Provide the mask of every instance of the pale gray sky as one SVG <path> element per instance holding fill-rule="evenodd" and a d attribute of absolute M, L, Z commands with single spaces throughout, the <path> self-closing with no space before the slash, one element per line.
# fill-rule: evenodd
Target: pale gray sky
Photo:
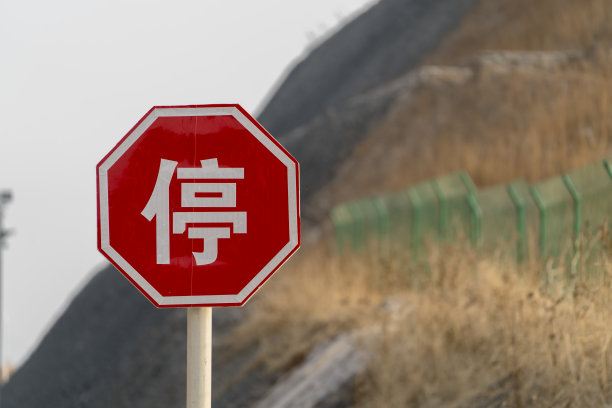
<path fill-rule="evenodd" d="M 55 0 L 51 1 L 0 1 L 0 188 L 13 189 L 14 198 L 5 215 L 5 224 L 17 232 L 9 240 L 3 259 L 4 359 L 18 365 L 25 358 L 76 292 L 105 261 L 96 248 L 96 200 L 95 165 L 152 106 L 219 103 L 239 103 L 254 115 L 263 99 L 292 61 L 303 55 L 314 38 L 321 38 L 342 20 L 376 0 L 312 0 L 304 3 L 277 0 L 241 1 L 100 1 Z"/>

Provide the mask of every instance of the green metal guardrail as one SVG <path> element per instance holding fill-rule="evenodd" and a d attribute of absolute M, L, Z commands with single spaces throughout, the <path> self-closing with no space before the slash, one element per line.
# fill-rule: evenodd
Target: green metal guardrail
<path fill-rule="evenodd" d="M 522 179 L 506 185 L 506 189 L 513 203 L 515 211 L 515 223 L 517 235 L 516 248 L 516 257 L 519 262 L 529 258 L 529 249 L 532 247 L 531 242 L 535 243 L 539 238 L 540 224 L 540 220 L 538 208 L 530 193 L 530 185 Z"/>
<path fill-rule="evenodd" d="M 565 247 L 571 242 L 573 217 L 573 206 L 572 197 L 570 193 L 567 189 L 562 177 L 557 177 L 532 185 L 531 192 L 540 211 L 540 234 L 539 247 L 540 255 L 544 258 L 551 256 L 558 256 Z"/>
<path fill-rule="evenodd" d="M 537 241 L 537 249 L 540 257 L 558 256 L 565 248 L 572 248 L 576 252 L 580 244 L 579 237 L 585 233 L 593 233 L 602 223 L 610 221 L 612 213 L 612 162 L 605 160 L 575 170 L 563 175 L 531 185 L 521 180 L 505 185 L 478 190 L 466 172 L 454 173 L 410 187 L 403 191 L 352 201 L 336 206 L 331 213 L 339 250 L 359 250 L 375 243 L 382 255 L 394 250 L 410 250 L 417 253 L 426 239 L 446 241 L 463 237 L 469 238 L 473 245 L 485 251 L 494 251 L 505 247 L 520 261 L 537 254 L 529 254 Z"/>
<path fill-rule="evenodd" d="M 459 172 L 447 175 L 432 181 L 432 185 L 436 194 L 440 206 L 439 229 L 440 238 L 443 240 L 456 239 L 458 236 L 467 237 L 471 236 L 471 210 L 468 200 L 470 191 L 464 180 L 470 178 L 463 172 Z"/>
<path fill-rule="evenodd" d="M 482 211 L 481 232 L 479 243 L 480 248 L 488 252 L 492 252 L 504 245 L 508 246 L 514 240 L 518 240 L 521 245 L 524 234 L 521 233 L 521 214 L 522 204 L 513 185 L 507 186 L 497 186 L 485 189 L 478 192 L 476 198 Z M 517 207 L 510 192 L 519 200 L 519 206 Z M 521 249 L 515 250 L 510 247 L 509 251 L 518 253 Z"/>

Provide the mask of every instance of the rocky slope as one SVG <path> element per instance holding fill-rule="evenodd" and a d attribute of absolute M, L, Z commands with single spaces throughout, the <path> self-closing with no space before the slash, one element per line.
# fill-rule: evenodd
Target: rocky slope
<path fill-rule="evenodd" d="M 303 206 L 302 211 L 307 221 L 319 221 L 322 217 L 308 206 L 310 198 L 332 178 L 340 165 L 386 111 L 396 95 L 395 93 L 378 93 L 374 98 L 367 94 L 382 87 L 405 74 L 422 62 L 460 22 L 463 15 L 475 4 L 476 0 L 383 0 L 350 23 L 313 51 L 291 71 L 261 114 L 258 119 L 300 162 Z"/>
<path fill-rule="evenodd" d="M 348 24 L 335 35 L 314 50 L 292 70 L 259 117 L 262 124 L 273 134 L 281 138 L 289 131 L 305 124 L 330 108 L 337 108 L 353 97 L 396 78 L 415 66 L 431 51 L 435 49 L 448 32 L 455 28 L 460 18 L 473 4 L 474 0 L 438 0 L 434 2 L 427 0 L 384 0 L 374 5 L 371 9 Z"/>

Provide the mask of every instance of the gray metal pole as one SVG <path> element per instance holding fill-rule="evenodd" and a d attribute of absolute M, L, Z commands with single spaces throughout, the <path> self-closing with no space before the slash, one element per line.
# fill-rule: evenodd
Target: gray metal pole
<path fill-rule="evenodd" d="M 9 231 L 5 230 L 3 225 L 4 211 L 5 205 L 9 203 L 12 199 L 12 192 L 5 190 L 0 192 L 0 407 L 3 406 L 2 401 L 4 373 L 3 344 L 3 304 L 3 292 L 4 290 L 3 285 L 2 262 L 2 251 L 5 246 L 5 238 L 9 235 Z"/>
<path fill-rule="evenodd" d="M 3 322 L 3 310 L 2 306 L 3 298 L 2 294 L 3 290 L 2 271 L 2 252 L 4 244 L 4 236 L 3 219 L 4 203 L 0 199 L 0 407 L 5 406 L 2 402 L 4 384 L 3 383 L 4 372 L 3 367 L 3 332 L 2 328 Z"/>

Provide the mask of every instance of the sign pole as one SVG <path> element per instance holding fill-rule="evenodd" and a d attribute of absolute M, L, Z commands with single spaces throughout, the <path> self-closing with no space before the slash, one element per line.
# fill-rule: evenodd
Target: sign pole
<path fill-rule="evenodd" d="M 10 233 L 10 231 L 4 230 L 3 224 L 4 206 L 12 200 L 12 194 L 10 190 L 0 191 L 0 397 L 2 397 L 3 396 L 4 378 L 6 374 L 4 370 L 3 347 L 3 332 L 2 328 L 4 323 L 2 303 L 3 299 L 2 293 L 4 292 L 2 274 L 2 262 L 1 253 L 5 244 L 5 239 Z M 0 405 L 5 405 L 2 403 L 0 398 Z"/>
<path fill-rule="evenodd" d="M 157 307 L 187 307 L 186 408 L 210 408 L 212 403 L 211 385 L 212 363 L 212 306 L 242 306 L 255 292 L 300 246 L 299 164 L 265 129 L 238 104 L 155 106 L 139 121 L 97 165 L 98 250 Z M 133 240 L 136 235 L 144 240 Z"/>
<path fill-rule="evenodd" d="M 186 404 L 187 408 L 211 408 L 211 376 L 212 372 L 211 368 L 212 358 L 212 307 L 190 307 L 187 311 L 187 397 Z"/>

